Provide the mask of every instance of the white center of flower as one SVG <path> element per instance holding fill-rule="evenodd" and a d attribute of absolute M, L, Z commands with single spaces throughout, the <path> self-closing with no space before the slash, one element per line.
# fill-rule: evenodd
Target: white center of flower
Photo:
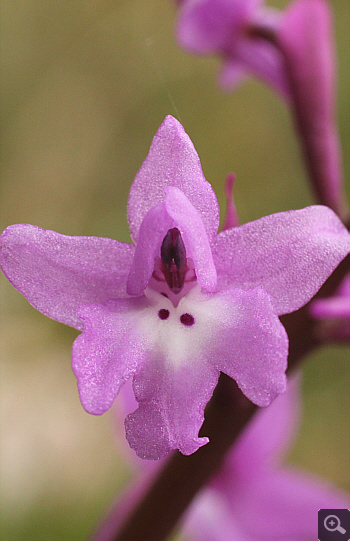
<path fill-rule="evenodd" d="M 186 363 L 202 359 L 211 342 L 220 331 L 221 322 L 217 315 L 223 308 L 221 299 L 214 295 L 205 294 L 201 293 L 201 286 L 197 283 L 186 295 L 182 295 L 176 307 L 172 301 L 161 293 L 149 287 L 145 291 L 145 295 L 148 301 L 148 306 L 144 310 L 140 318 L 141 332 L 146 338 L 148 347 L 157 357 L 162 358 L 174 367 L 180 366 Z"/>

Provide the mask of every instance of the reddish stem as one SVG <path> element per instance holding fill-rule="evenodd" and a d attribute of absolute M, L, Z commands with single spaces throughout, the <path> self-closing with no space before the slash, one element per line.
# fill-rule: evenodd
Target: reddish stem
<path fill-rule="evenodd" d="M 174 452 L 161 470 L 147 493 L 143 496 L 134 509 L 125 519 L 123 527 L 109 541 L 146 541 L 165 541 L 198 491 L 205 485 L 220 466 L 227 452 L 258 408 L 244 397 L 234 381 L 222 373 L 218 384 L 205 412 L 205 421 L 199 434 L 209 436 L 210 443 L 202 447 L 193 455 L 187 456 Z M 309 314 L 309 306 L 307 305 L 296 312 L 280 317 L 288 333 L 290 342 L 289 363 L 288 373 L 295 368 L 301 359 L 322 342 L 315 330 L 317 323 Z M 349 255 L 338 267 L 317 294 L 319 298 L 331 295 L 349 270 L 350 260 Z"/>

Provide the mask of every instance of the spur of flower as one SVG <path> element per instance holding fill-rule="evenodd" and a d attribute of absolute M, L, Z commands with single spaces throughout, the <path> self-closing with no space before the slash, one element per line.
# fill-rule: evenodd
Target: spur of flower
<path fill-rule="evenodd" d="M 155 136 L 149 153 L 131 187 L 128 204 L 128 218 L 133 245 L 98 237 L 70 237 L 25 224 L 9 226 L 1 236 L 1 266 L 8 279 L 34 306 L 48 316 L 83 331 L 73 343 L 72 363 L 82 404 L 87 412 L 99 415 L 111 408 L 120 387 L 132 377 L 134 393 L 139 406 L 125 421 L 127 441 L 141 458 L 160 459 L 173 448 L 189 455 L 208 442 L 208 437 L 197 437 L 204 418 L 204 410 L 222 372 L 233 378 L 247 397 L 260 406 L 268 406 L 277 395 L 285 392 L 288 338 L 278 316 L 296 310 L 312 298 L 321 285 L 350 250 L 350 235 L 335 214 L 329 208 L 318 206 L 276 214 L 218 233 L 219 210 L 215 193 L 204 177 L 198 156 L 190 139 L 179 122 L 168 115 Z"/>

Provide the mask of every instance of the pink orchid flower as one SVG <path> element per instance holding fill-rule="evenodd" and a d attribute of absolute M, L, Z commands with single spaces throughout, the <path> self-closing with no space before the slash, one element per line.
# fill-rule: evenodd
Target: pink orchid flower
<path fill-rule="evenodd" d="M 1 236 L 1 267 L 12 284 L 38 309 L 48 316 L 83 331 L 73 343 L 72 363 L 82 404 L 87 412 L 100 415 L 111 407 L 121 386 L 131 377 L 139 408 L 127 417 L 125 424 L 128 442 L 141 458 L 159 459 L 174 448 L 189 455 L 208 442 L 208 437 L 197 437 L 204 418 L 204 409 L 212 394 L 221 371 L 236 380 L 243 393 L 258 406 L 267 406 L 279 394 L 284 392 L 289 339 L 277 316 L 296 310 L 309 301 L 337 265 L 350 251 L 350 235 L 335 214 L 329 208 L 318 206 L 273 215 L 217 233 L 219 222 L 219 209 L 214 191 L 204 177 L 198 156 L 191 141 L 179 122 L 168 116 L 160 127 L 154 139 L 149 153 L 131 187 L 128 204 L 128 217 L 133 245 L 105 238 L 65 236 L 25 224 L 9 226 Z"/>
<path fill-rule="evenodd" d="M 283 456 L 290 447 L 296 434 L 297 423 L 299 416 L 299 391 L 298 380 L 290 381 L 286 394 L 278 397 L 269 408 L 259 411 L 242 434 L 209 486 L 198 495 L 189 508 L 183 522 L 183 528 L 189 540 L 194 541 L 261 541 L 306 541 L 317 538 L 317 528 L 318 510 L 322 508 L 349 508 L 350 496 L 318 479 L 292 466 L 281 466 Z"/>
<path fill-rule="evenodd" d="M 273 87 L 284 96 L 290 95 L 285 71 L 283 58 L 275 44 L 268 40 L 264 39 L 264 35 L 274 34 L 278 29 L 281 17 L 279 11 L 272 8 L 268 8 L 263 5 L 263 0 L 185 0 L 180 4 L 177 28 L 177 35 L 180 45 L 189 52 L 201 55 L 210 55 L 217 54 L 224 60 L 220 81 L 223 87 L 228 89 L 237 85 L 248 75 L 255 75 Z"/>
<path fill-rule="evenodd" d="M 343 183 L 340 145 L 336 128 L 335 107 L 335 78 L 336 66 L 331 9 L 326 0 L 295 0 L 283 11 L 276 11 L 263 5 L 263 0 L 183 0 L 179 7 L 177 34 L 180 45 L 187 51 L 201 55 L 217 54 L 224 61 L 220 81 L 224 88 L 233 88 L 248 75 L 255 75 L 276 90 L 290 104 L 313 188 L 320 203 L 328 206 L 345 219 L 347 215 Z"/>

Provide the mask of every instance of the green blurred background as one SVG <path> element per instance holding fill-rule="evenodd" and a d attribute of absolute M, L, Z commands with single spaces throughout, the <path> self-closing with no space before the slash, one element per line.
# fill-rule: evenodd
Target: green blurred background
<path fill-rule="evenodd" d="M 126 212 L 128 189 L 148 150 L 153 136 L 167 113 L 178 117 L 195 144 L 207 179 L 212 183 L 224 210 L 223 181 L 228 172 L 236 172 L 235 200 L 242 223 L 273 212 L 303 207 L 313 203 L 288 111 L 270 90 L 253 80 L 246 83 L 233 94 L 221 94 L 215 82 L 219 64 L 216 59 L 191 57 L 177 47 L 174 37 L 175 8 L 170 0 L 63 0 L 55 3 L 44 0 L 1 0 L 1 224 L 30 223 L 65 234 L 105 236 L 129 242 Z M 97 418 L 86 414 L 80 404 L 70 364 L 70 349 L 77 332 L 40 315 L 1 277 L 2 320 L 1 325 L 1 481 L 2 539 L 8 541 L 36 541 L 85 540 L 109 503 L 130 478 L 130 468 L 123 457 L 113 412 Z M 343 488 L 350 490 L 350 402 L 349 391 L 350 375 L 349 348 L 328 347 L 312 355 L 304 365 L 304 416 L 299 438 L 289 460 Z M 345 178 L 350 179 L 349 43 L 350 3 L 346 0 L 333 0 L 338 57 L 338 118 L 344 158 Z M 287 1 L 272 4 L 283 7 Z"/>

